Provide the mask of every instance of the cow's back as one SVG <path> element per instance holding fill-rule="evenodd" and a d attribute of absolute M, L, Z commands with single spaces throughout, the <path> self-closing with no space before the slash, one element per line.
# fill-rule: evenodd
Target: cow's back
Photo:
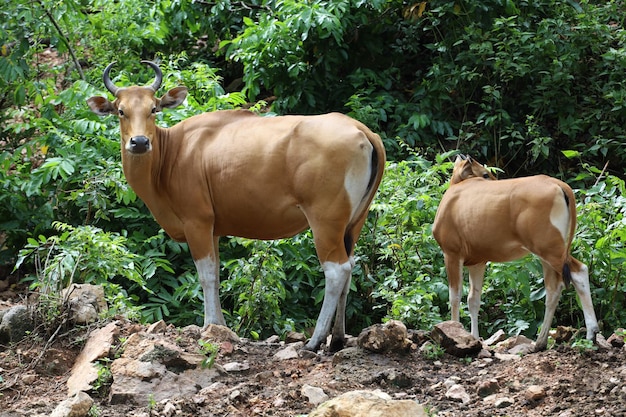
<path fill-rule="evenodd" d="M 184 136 L 179 142 L 166 164 L 170 166 L 169 183 L 165 188 L 181 218 L 198 215 L 214 216 L 216 235 L 235 235 L 253 238 L 270 239 L 290 236 L 307 228 L 308 220 L 301 208 L 315 201 L 318 205 L 320 199 L 341 196 L 346 187 L 346 170 L 355 170 L 353 178 L 368 174 L 372 147 L 361 124 L 346 116 L 337 113 L 317 116 L 292 116 L 260 117 L 246 111 L 221 111 L 194 116 L 175 127 L 185 132 L 172 132 L 169 139 Z"/>

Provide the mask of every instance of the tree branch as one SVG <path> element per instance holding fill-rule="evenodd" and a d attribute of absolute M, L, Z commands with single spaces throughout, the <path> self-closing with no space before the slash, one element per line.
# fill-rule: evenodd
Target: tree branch
<path fill-rule="evenodd" d="M 71 56 L 75 66 L 82 80 L 85 80 L 85 77 L 79 62 L 70 43 L 68 38 L 66 37 L 61 28 L 54 17 L 48 9 L 47 10 L 41 0 L 36 0 L 40 5 L 51 22 L 56 29 L 61 39 L 67 48 Z"/>

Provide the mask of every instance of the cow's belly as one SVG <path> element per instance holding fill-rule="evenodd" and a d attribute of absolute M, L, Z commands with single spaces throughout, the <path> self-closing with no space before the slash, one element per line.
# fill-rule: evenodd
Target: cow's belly
<path fill-rule="evenodd" d="M 275 208 L 261 208 L 261 210 L 235 211 L 221 213 L 217 211 L 215 219 L 215 234 L 218 236 L 233 236 L 256 239 L 268 240 L 289 237 L 291 237 L 307 229 L 309 225 L 307 220 L 301 209 L 296 206 L 279 209 Z"/>

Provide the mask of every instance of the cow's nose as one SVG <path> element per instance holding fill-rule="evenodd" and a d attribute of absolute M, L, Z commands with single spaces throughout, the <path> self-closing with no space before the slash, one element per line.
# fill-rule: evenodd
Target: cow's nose
<path fill-rule="evenodd" d="M 130 139 L 129 146 L 129 150 L 133 153 L 137 153 L 139 154 L 147 152 L 150 148 L 150 141 L 148 137 L 144 136 L 135 136 Z"/>

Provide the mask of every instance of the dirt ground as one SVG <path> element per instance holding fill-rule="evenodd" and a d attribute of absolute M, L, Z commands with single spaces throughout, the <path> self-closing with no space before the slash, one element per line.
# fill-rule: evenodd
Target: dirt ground
<path fill-rule="evenodd" d="M 142 407 L 109 404 L 106 384 L 89 393 L 96 403 L 91 415 L 106 417 L 137 416 L 297 416 L 309 414 L 314 407 L 302 392 L 302 386 L 306 384 L 320 388 L 331 398 L 353 389 L 381 390 L 398 399 L 413 399 L 423 405 L 431 416 L 626 416 L 626 353 L 625 349 L 587 350 L 560 345 L 544 352 L 525 355 L 516 360 L 458 358 L 445 354 L 433 357 L 420 352 L 417 345 L 407 354 L 376 354 L 351 347 L 334 355 L 324 353 L 308 358 L 277 360 L 272 357 L 284 344 L 242 340 L 230 349 L 222 349 L 216 359 L 218 366 L 233 362 L 246 363 L 250 369 L 223 373 L 210 389 L 188 397 L 176 398 Z M 75 359 L 92 328 L 71 329 L 56 335 L 52 344 L 40 337 L 31 336 L 14 346 L 0 346 L 0 417 L 47 416 L 59 402 L 66 398 L 66 382 Z M 167 331 L 172 341 L 189 351 L 198 350 L 197 340 L 185 339 L 180 331 L 170 326 Z M 446 397 L 448 381 L 457 382 L 470 396 L 466 403 Z M 126 321 L 119 336 L 120 342 L 143 327 Z M 495 387 L 495 398 L 478 394 L 486 385 Z M 532 386 L 540 386 L 543 393 L 537 399 L 530 399 L 529 392 Z M 111 355 L 119 354 L 119 350 L 113 349 Z"/>

